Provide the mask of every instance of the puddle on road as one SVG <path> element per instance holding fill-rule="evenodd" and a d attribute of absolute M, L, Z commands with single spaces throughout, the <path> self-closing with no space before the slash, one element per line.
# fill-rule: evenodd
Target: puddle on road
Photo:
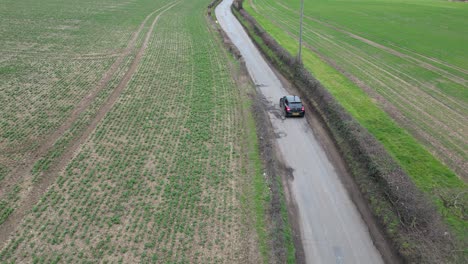
<path fill-rule="evenodd" d="M 340 264 L 344 263 L 344 259 L 342 251 L 340 247 L 335 246 L 334 248 L 333 246 L 333 249 L 336 261 L 337 264 Z"/>
<path fill-rule="evenodd" d="M 277 139 L 282 138 L 287 136 L 288 135 L 284 132 L 280 131 L 281 132 L 275 132 L 275 135 Z"/>
<path fill-rule="evenodd" d="M 269 113 L 273 114 L 276 118 L 284 121 L 285 119 L 285 118 L 281 110 L 278 105 L 264 97 L 263 96 L 261 100 L 265 108 Z"/>
<path fill-rule="evenodd" d="M 287 166 L 286 168 L 285 166 L 285 170 L 287 178 L 291 180 L 294 180 L 294 169 L 291 167 Z"/>

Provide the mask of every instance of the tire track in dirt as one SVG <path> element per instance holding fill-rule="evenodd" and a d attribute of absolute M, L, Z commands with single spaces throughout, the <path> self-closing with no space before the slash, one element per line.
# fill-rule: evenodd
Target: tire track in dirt
<path fill-rule="evenodd" d="M 454 65 L 452 65 L 441 60 L 431 57 L 426 56 L 421 54 L 402 47 L 399 47 L 393 44 L 390 44 L 390 45 L 403 50 L 406 52 L 413 54 L 416 56 L 420 57 L 433 62 L 444 66 L 453 70 L 458 71 L 461 73 L 467 74 L 468 76 L 468 70 L 465 69 Z"/>
<path fill-rule="evenodd" d="M 106 101 L 100 108 L 93 120 L 80 137 L 71 144 L 60 158 L 45 172 L 44 176 L 40 178 L 37 184 L 30 186 L 22 192 L 19 204 L 13 213 L 9 217 L 0 227 L 0 242 L 3 246 L 11 233 L 15 231 L 28 211 L 37 203 L 43 194 L 54 181 L 60 172 L 65 168 L 81 145 L 85 142 L 108 112 L 109 112 L 131 79 L 137 69 L 146 49 L 155 26 L 161 15 L 179 3 L 173 1 L 164 7 L 153 12 L 145 19 L 145 22 L 156 12 L 163 9 L 160 14 L 155 17 L 146 35 L 143 43 L 130 67 L 119 84 Z M 24 172 L 30 176 L 30 168 Z M 134 39 L 136 40 L 138 34 L 135 34 Z M 146 23 L 142 23 L 141 30 Z"/>
<path fill-rule="evenodd" d="M 468 164 L 463 157 L 446 148 L 437 138 L 420 127 L 410 120 L 391 102 L 390 102 L 360 79 L 351 73 L 345 70 L 341 67 L 333 60 L 321 54 L 316 50 L 308 45 L 305 46 L 314 51 L 320 58 L 334 67 L 340 72 L 361 88 L 380 104 L 385 111 L 394 119 L 406 127 L 420 140 L 424 142 L 428 145 L 429 149 L 432 154 L 441 158 L 445 162 L 454 168 L 455 172 L 462 177 L 467 178 L 466 172 L 468 168 Z"/>
<path fill-rule="evenodd" d="M 255 10 L 255 12 L 259 13 L 259 12 L 255 4 L 252 0 L 249 0 L 249 3 L 251 7 Z"/>
<path fill-rule="evenodd" d="M 311 32 L 329 43 L 343 49 L 348 62 L 355 67 L 360 68 L 357 64 L 353 63 L 349 56 L 356 57 L 366 65 L 374 66 L 377 72 L 372 73 L 364 72 L 368 77 L 387 89 L 384 95 L 380 95 L 369 86 L 357 77 L 338 66 L 338 63 L 322 54 L 317 49 L 306 43 L 306 47 L 315 53 L 324 60 L 341 72 L 361 88 L 373 98 L 383 105 L 384 109 L 396 120 L 408 128 L 418 138 L 426 144 L 434 155 L 440 158 L 449 165 L 463 178 L 467 177 L 466 173 L 467 163 L 463 157 L 464 149 L 459 145 L 461 141 L 467 143 L 462 134 L 465 126 L 463 121 L 465 117 L 450 107 L 443 107 L 447 105 L 440 101 L 432 95 L 423 92 L 416 86 L 400 78 L 389 71 L 397 69 L 392 67 L 387 71 L 363 57 L 349 51 L 357 48 L 342 42 L 345 46 L 334 43 L 334 41 L 316 32 Z M 437 119 L 430 115 L 423 109 L 429 100 L 452 113 L 442 119 Z M 425 103 L 413 100 L 395 91 L 392 87 L 399 87 L 403 85 L 414 92 L 414 99 L 422 95 L 425 99 Z M 296 39 L 296 36 L 282 25 L 275 21 L 280 21 L 287 25 L 291 24 L 289 20 L 282 20 L 277 13 L 275 19 L 272 23 L 285 30 L 287 34 Z M 459 129 L 454 130 L 447 126 L 446 122 L 441 122 L 442 120 L 453 119 L 452 114 L 459 117 L 453 120 Z M 413 122 L 398 109 L 406 110 L 409 113 L 413 113 L 415 109 L 419 114 L 410 114 L 415 122 Z M 381 76 L 388 80 L 385 82 L 375 77 L 374 73 L 378 75 L 380 70 L 389 76 Z M 423 126 L 430 127 L 437 127 L 440 129 L 426 131 Z M 391 98 L 395 97 L 400 99 L 390 101 L 384 98 L 386 97 Z M 450 144 L 452 149 L 449 149 L 445 144 Z M 416 109 L 408 108 L 410 106 Z"/>
<path fill-rule="evenodd" d="M 13 170 L 8 179 L 5 179 L 5 183 L 0 186 L 0 198 L 2 198 L 14 184 L 24 178 L 24 176 L 29 174 L 35 162 L 46 154 L 52 148 L 55 143 L 65 132 L 69 130 L 82 113 L 91 105 L 98 95 L 101 90 L 107 85 L 122 64 L 124 60 L 132 51 L 135 47 L 138 37 L 140 34 L 149 18 L 157 12 L 168 6 L 168 4 L 150 13 L 143 21 L 137 30 L 133 33 L 132 37 L 125 50 L 121 53 L 117 59 L 104 74 L 94 90 L 93 90 L 80 101 L 72 112 L 67 120 L 53 133 L 40 144 L 39 148 L 27 157 L 25 161 L 18 163 L 17 168 Z"/>
<path fill-rule="evenodd" d="M 387 95 L 386 98 L 399 98 L 399 100 L 393 100 L 393 104 L 397 104 L 402 109 L 406 109 L 409 111 L 417 110 L 419 118 L 415 118 L 420 120 L 429 127 L 435 126 L 448 133 L 452 137 L 467 143 L 465 137 L 457 132 L 465 127 L 466 122 L 462 122 L 467 118 L 456 111 L 451 111 L 451 108 L 446 108 L 445 113 L 451 113 L 446 117 L 442 117 L 434 118 L 425 108 L 429 101 L 431 105 L 438 105 L 439 109 L 444 109 L 445 104 L 427 93 L 421 93 L 419 88 L 404 80 L 389 71 L 383 69 L 371 61 L 354 53 L 349 53 L 346 57 L 349 64 L 350 64 L 359 69 L 361 66 L 353 62 L 352 58 L 356 58 L 361 61 L 366 65 L 372 66 L 375 70 L 375 72 L 364 72 L 367 78 L 371 79 L 378 83 L 382 87 L 387 87 L 382 92 Z M 398 92 L 393 87 L 401 87 L 399 86 L 406 87 L 405 92 Z M 445 122 L 441 122 L 442 118 L 446 120 L 452 120 L 452 126 L 449 127 Z M 354 47 L 345 43 L 336 46 L 349 46 L 345 49 L 350 50 Z M 308 48 L 317 53 L 320 53 L 310 45 L 306 44 Z M 379 75 L 379 71 L 385 73 L 379 78 L 375 77 Z M 416 100 L 413 98 L 424 98 L 423 102 L 420 100 Z M 332 45 L 336 45 L 330 40 L 326 40 Z M 412 93 L 412 96 L 408 97 L 408 93 Z M 453 125 L 456 125 L 455 130 L 453 130 Z M 432 121 L 432 124 L 427 123 Z M 400 102 L 406 102 L 403 104 Z"/>
<path fill-rule="evenodd" d="M 383 95 L 381 95 L 357 77 L 343 69 L 332 59 L 320 54 L 320 52 L 309 45 L 306 45 L 308 49 L 312 50 L 323 60 L 330 64 L 360 87 L 374 99 L 380 103 L 385 111 L 397 121 L 409 129 L 415 136 L 426 144 L 432 154 L 442 159 L 445 163 L 450 165 L 458 175 L 464 178 L 468 177 L 466 173 L 467 163 L 463 157 L 464 150 L 462 146 L 466 144 L 466 139 L 463 135 L 458 133 L 463 133 L 463 127 L 458 130 L 453 130 L 444 123 L 430 115 L 423 109 L 424 104 L 420 105 L 418 101 L 412 101 L 407 99 L 412 98 L 391 90 L 389 84 L 395 81 L 388 77 L 386 81 L 375 77 L 377 73 L 373 72 L 366 73 L 366 77 L 373 80 L 383 87 L 387 87 L 387 89 L 381 91 Z M 406 110 L 406 116 L 398 109 Z M 451 149 L 447 148 L 446 144 L 451 144 Z M 392 102 L 384 98 L 393 98 Z M 424 127 L 429 127 L 429 130 L 425 130 Z M 462 117 L 458 120 L 463 120 L 466 118 Z M 400 85 L 395 82 L 394 86 Z M 459 126 L 463 126 L 462 122 Z"/>
<path fill-rule="evenodd" d="M 457 76 L 442 69 L 436 66 L 423 61 L 415 57 L 403 53 L 396 50 L 373 41 L 333 25 L 312 17 L 304 15 L 304 19 L 305 18 L 337 31 L 345 34 L 353 38 L 372 46 L 385 51 L 395 56 L 416 62 L 420 66 L 428 70 L 433 71 L 442 75 L 446 77 L 452 81 L 465 86 L 467 84 L 468 80 L 462 77 Z M 440 60 L 428 57 L 406 49 L 404 49 L 418 56 L 442 65 L 460 73 L 468 74 L 468 71 L 456 66 L 447 63 Z M 300 14 L 298 12 L 288 7 L 283 4 L 278 2 L 278 4 L 285 9 L 296 14 Z"/>
<path fill-rule="evenodd" d="M 386 73 L 390 74 L 389 71 L 384 70 L 385 67 L 400 74 L 417 83 L 421 86 L 415 86 L 402 79 L 395 74 L 391 74 L 392 76 L 410 86 L 422 90 L 427 90 L 441 98 L 450 102 L 450 104 L 444 102 L 430 93 L 426 92 L 427 96 L 433 97 L 437 104 L 443 104 L 443 107 L 448 108 L 460 115 L 464 116 L 464 114 L 458 112 L 458 109 L 454 108 L 451 104 L 455 105 L 465 111 L 466 106 L 455 98 L 448 96 L 440 92 L 440 90 L 416 79 L 388 64 L 379 66 L 374 65 Z M 361 36 L 354 35 L 360 38 L 354 38 L 348 34 L 354 34 L 319 20 L 306 16 L 305 17 L 317 23 L 349 36 L 354 39 L 356 39 L 380 50 L 383 49 L 366 42 L 371 40 L 362 38 L 367 41 L 360 40 Z M 414 59 L 414 58 L 406 54 L 401 53 L 400 55 L 387 51 L 389 53 L 415 66 L 420 66 L 423 68 L 419 63 L 406 59 L 402 55 Z M 340 49 L 345 53 L 350 53 L 348 48 L 336 44 L 334 40 L 327 39 L 327 41 Z M 276 21 L 281 13 L 278 9 L 271 5 L 268 5 L 271 11 L 280 13 L 275 15 L 275 20 L 269 19 L 272 21 Z M 290 27 L 291 25 L 291 21 L 283 18 L 281 22 Z M 287 10 L 294 13 L 295 11 L 279 3 L 278 4 Z M 446 78 L 450 80 L 446 75 L 436 72 L 442 78 Z M 312 32 L 322 38 L 325 37 L 317 32 L 313 31 Z M 390 48 L 374 42 L 377 45 L 390 49 Z M 357 50 L 354 46 L 347 44 L 352 49 Z M 457 76 L 462 80 L 467 81 L 464 78 Z M 357 53 L 351 52 L 354 55 L 359 56 Z M 454 69 L 459 67 L 452 66 Z M 305 37 L 308 36 L 304 32 Z M 342 43 L 346 44 L 348 43 L 344 42 Z M 425 68 L 425 69 L 430 71 L 429 69 Z M 450 117 L 453 115 L 447 115 Z M 392 49 L 391 50 L 398 52 Z"/>
<path fill-rule="evenodd" d="M 354 49 L 354 46 L 343 47 L 346 43 L 337 44 L 332 40 L 317 32 L 312 31 L 317 37 L 322 39 L 330 45 L 343 49 L 343 58 L 347 58 L 347 62 L 356 68 L 362 68 L 361 66 L 351 61 L 353 57 L 361 61 L 366 65 L 374 67 L 377 71 L 381 71 L 387 75 L 388 83 L 393 82 L 395 87 L 403 86 L 411 90 L 414 95 L 413 97 L 404 96 L 399 93 L 394 91 L 392 87 L 375 77 L 379 73 L 368 74 L 368 72 L 364 72 L 369 78 L 379 83 L 381 86 L 386 87 L 386 90 L 394 96 L 399 97 L 401 100 L 406 102 L 406 104 L 401 104 L 401 108 L 406 108 L 409 106 L 413 106 L 421 115 L 425 116 L 422 122 L 427 123 L 424 120 L 432 121 L 437 127 L 449 132 L 450 135 L 464 141 L 463 135 L 458 134 L 456 130 L 451 130 L 449 126 L 446 124 L 428 114 L 424 108 L 427 103 L 436 104 L 441 108 L 445 108 L 446 104 L 438 100 L 432 96 L 425 93 L 421 93 L 421 90 L 416 86 L 402 79 L 389 71 L 384 69 L 367 59 L 355 53 L 347 51 Z M 466 118 L 461 114 L 447 106 L 447 112 L 451 113 L 444 119 L 448 119 L 457 124 L 457 128 L 464 126 L 465 122 L 461 121 Z M 297 36 L 295 35 L 282 25 L 272 21 L 276 25 L 284 30 L 290 37 L 297 39 Z M 319 50 L 307 43 L 303 44 L 310 50 L 324 58 L 325 56 L 319 52 Z M 424 102 L 412 99 L 421 97 L 421 96 L 425 98 Z M 286 24 L 289 21 L 281 21 Z M 407 94 L 409 90 L 405 90 L 405 94 Z M 276 20 L 279 20 L 278 16 L 276 16 Z"/>
<path fill-rule="evenodd" d="M 432 97 L 429 100 L 441 105 L 444 108 L 449 109 L 449 111 L 453 111 L 455 115 L 459 115 L 458 119 L 454 118 L 452 114 L 446 115 L 454 122 L 458 122 L 461 126 L 465 123 L 460 119 L 464 119 L 463 111 L 466 109 L 466 105 L 452 97 L 446 95 L 440 92 L 440 90 L 429 84 L 423 83 L 417 79 L 405 73 L 390 65 L 382 65 L 378 66 L 375 64 L 371 64 L 374 66 L 388 74 L 407 85 L 411 88 L 415 88 L 424 92 L 424 97 Z M 331 44 L 337 46 L 337 48 L 343 50 L 341 51 L 345 53 L 349 53 L 349 49 L 336 44 L 335 42 L 328 39 Z M 410 63 L 414 66 L 421 66 L 419 64 L 394 54 L 391 54 L 405 61 Z M 412 84 L 405 80 L 395 75 L 398 74 L 402 75 L 408 79 L 417 83 L 416 85 Z M 283 19 L 283 23 L 289 26 L 292 22 Z M 272 6 L 270 6 L 271 11 L 278 12 L 278 9 Z M 447 78 L 444 74 L 439 74 L 442 79 Z M 360 60 L 364 58 L 354 53 L 350 53 L 359 57 Z M 352 49 L 357 50 L 354 46 L 348 44 Z M 391 70 L 397 72 L 395 74 L 388 72 Z M 281 13 L 275 15 L 276 20 Z M 318 32 L 312 32 L 315 34 L 320 35 Z M 400 87 L 402 84 L 397 84 L 399 85 L 394 87 Z M 385 67 L 389 68 L 388 70 L 384 70 Z M 289 8 L 282 6 L 286 9 L 290 10 Z M 419 91 L 417 93 L 421 94 Z"/>
<path fill-rule="evenodd" d="M 447 106 L 445 103 L 438 100 L 429 94 L 422 92 L 420 88 L 404 80 L 391 72 L 389 71 L 394 69 L 389 65 L 390 70 L 386 70 L 369 60 L 353 52 L 349 52 L 347 53 L 343 53 L 344 57 L 349 64 L 356 68 L 362 68 L 362 66 L 353 61 L 361 61 L 364 65 L 371 66 L 369 71 L 362 71 L 367 77 L 367 78 L 376 82 L 385 89 L 381 90 L 382 93 L 387 94 L 387 98 L 399 98 L 399 100 L 393 100 L 395 105 L 395 103 L 399 104 L 402 109 L 406 109 L 410 111 L 416 110 L 419 114 L 418 116 L 424 116 L 423 120 L 431 121 L 434 123 L 427 126 L 436 126 L 448 132 L 452 136 L 461 140 L 465 140 L 463 135 L 457 133 L 458 128 L 463 129 L 466 123 L 467 122 L 462 121 L 466 119 L 464 115 Z M 447 120 L 451 120 L 452 124 L 457 126 L 455 130 L 451 130 L 455 127 L 449 127 L 445 122 L 441 122 L 442 117 L 434 118 L 429 112 L 435 104 L 440 109 L 447 109 L 443 112 L 450 113 L 443 119 Z M 329 44 L 343 47 L 347 50 L 352 50 L 353 46 L 343 43 L 340 45 L 336 44 L 331 40 L 323 38 L 330 43 Z M 317 53 L 320 52 L 309 45 L 305 44 L 308 48 Z M 398 91 L 393 87 L 405 87 L 404 91 Z M 430 109 L 425 109 L 428 104 L 432 105 Z M 407 95 L 411 93 L 411 97 Z M 424 101 L 420 99 L 424 97 Z M 403 104 L 398 102 L 406 102 Z M 375 77 L 380 75 L 380 78 Z M 373 67 L 374 71 L 371 71 Z M 417 100 L 414 98 L 420 98 Z"/>
<path fill-rule="evenodd" d="M 411 108 L 409 103 L 406 97 L 392 91 L 388 92 L 383 92 L 380 94 L 351 73 L 346 71 L 331 59 L 321 55 L 316 51 L 319 57 L 334 67 L 344 75 L 360 87 L 381 105 L 384 110 L 394 119 L 405 127 L 419 140 L 424 143 L 430 152 L 448 165 L 460 176 L 465 179 L 468 177 L 467 172 L 468 164 L 462 154 L 466 152 L 463 148 L 466 144 L 466 138 L 457 132 L 463 133 L 463 127 L 458 131 L 451 130 L 443 123 L 439 122 L 419 107 Z M 384 86 L 388 83 L 392 83 L 390 78 L 386 82 L 378 78 L 373 77 L 371 72 L 367 77 Z M 393 98 L 392 102 L 384 98 Z M 399 109 L 407 113 L 405 115 Z M 438 127 L 440 129 L 433 129 Z"/>

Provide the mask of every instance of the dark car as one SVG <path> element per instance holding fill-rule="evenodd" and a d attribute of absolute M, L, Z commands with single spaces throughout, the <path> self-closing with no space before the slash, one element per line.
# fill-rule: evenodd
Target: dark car
<path fill-rule="evenodd" d="M 303 105 L 299 97 L 294 95 L 289 95 L 281 98 L 279 103 L 280 107 L 284 112 L 286 117 L 291 116 L 298 116 L 303 117 L 305 113 L 305 110 Z"/>

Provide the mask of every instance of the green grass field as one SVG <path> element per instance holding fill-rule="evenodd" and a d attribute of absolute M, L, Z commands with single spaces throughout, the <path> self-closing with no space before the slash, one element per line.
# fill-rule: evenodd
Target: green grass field
<path fill-rule="evenodd" d="M 468 73 L 468 21 L 466 17 L 468 10 L 467 4 L 442 1 L 416 1 L 399 2 L 391 1 L 305 1 L 303 63 L 312 73 L 358 121 L 374 135 L 396 159 L 413 179 L 417 186 L 432 196 L 447 221 L 462 239 L 466 239 L 468 224 L 465 210 L 444 205 L 440 197 L 447 193 L 466 194 L 466 185 L 453 171 L 466 178 L 467 159 Z M 300 1 L 286 0 L 282 1 L 246 0 L 244 6 L 276 40 L 292 54 L 296 54 L 298 50 L 299 14 Z"/>
<path fill-rule="evenodd" d="M 91 1 L 0 1 L 0 89 L 1 93 L 0 160 L 0 232 L 5 232 L 2 226 L 13 218 L 14 232 L 7 240 L 0 241 L 0 263 L 7 263 L 138 263 L 259 263 L 267 260 L 269 252 L 269 233 L 265 221 L 268 188 L 262 176 L 258 150 L 245 146 L 257 146 L 255 139 L 245 128 L 256 131 L 252 121 L 244 121 L 248 99 L 235 83 L 231 75 L 232 70 L 226 62 L 230 60 L 216 32 L 211 29 L 205 14 L 209 1 L 129 1 L 121 0 Z M 45 185 L 44 194 L 39 193 L 37 204 L 31 199 Z M 50 137 L 63 128 L 63 133 Z"/>
<path fill-rule="evenodd" d="M 0 128 L 2 140 L 0 147 L 5 160 L 12 162 L 23 159 L 26 152 L 37 148 L 37 142 L 44 138 L 49 132 L 57 128 L 70 113 L 79 100 L 91 90 L 105 71 L 126 46 L 135 25 L 144 19 L 145 13 L 141 6 L 133 4 L 135 17 L 125 16 L 125 10 L 118 7 L 119 3 L 115 1 L 104 1 L 94 5 L 92 0 L 73 5 L 67 2 L 55 1 L 44 2 L 24 1 L 2 1 L 0 8 L 1 32 L 1 45 L 0 86 L 5 96 L 0 97 L 2 112 Z M 163 1 L 152 4 L 155 8 Z"/>
<path fill-rule="evenodd" d="M 365 90 L 396 120 L 422 142 L 427 148 L 460 176 L 467 178 L 468 144 L 466 134 L 467 129 L 468 99 L 468 23 L 465 18 L 468 8 L 467 4 L 442 1 L 416 1 L 399 2 L 391 1 L 309 1 L 305 3 L 304 37 L 305 47 L 324 58 Z M 262 16 L 265 22 L 269 21 L 268 31 L 284 35 L 276 38 L 293 53 L 297 52 L 297 42 L 299 26 L 299 1 L 275 1 L 254 0 L 246 2 L 246 8 Z"/>
<path fill-rule="evenodd" d="M 75 4 L 68 2 L 30 2 L 3 1 L 0 8 L 1 18 L 1 46 L 0 81 L 1 93 L 0 156 L 0 197 L 2 206 L 0 208 L 0 225 L 20 205 L 19 193 L 26 190 L 37 180 L 41 173 L 49 169 L 52 161 L 59 158 L 70 144 L 82 134 L 112 91 L 116 87 L 135 58 L 138 46 L 142 44 L 143 33 L 135 34 L 139 25 L 148 14 L 146 8 L 160 8 L 169 1 L 149 2 L 142 5 L 128 4 L 127 9 L 132 10 L 131 15 L 125 15 L 125 8 L 117 8 L 123 4 L 113 1 L 96 3 L 92 1 Z M 35 156 L 42 157 L 37 162 Z"/>

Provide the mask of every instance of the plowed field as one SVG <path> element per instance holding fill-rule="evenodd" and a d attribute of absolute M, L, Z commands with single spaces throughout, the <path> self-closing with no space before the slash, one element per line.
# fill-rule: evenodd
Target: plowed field
<path fill-rule="evenodd" d="M 227 63 L 228 57 L 216 32 L 211 29 L 205 14 L 208 1 L 179 0 L 135 1 L 1 1 L 0 11 L 0 262 L 35 263 L 94 263 L 98 262 L 125 263 L 149 262 L 160 263 L 209 263 L 258 262 L 260 258 L 256 233 L 251 223 L 256 221 L 246 209 L 249 201 L 241 203 L 250 180 L 243 145 L 245 135 L 240 94 Z"/>

